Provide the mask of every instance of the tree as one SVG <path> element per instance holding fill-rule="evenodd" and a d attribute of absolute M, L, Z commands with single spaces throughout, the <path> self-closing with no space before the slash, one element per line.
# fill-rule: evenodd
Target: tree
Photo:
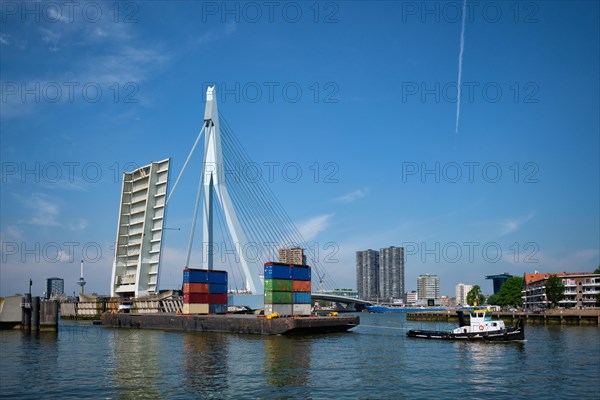
<path fill-rule="evenodd" d="M 484 303 L 485 301 L 485 297 L 482 293 L 481 295 L 481 290 L 479 285 L 475 285 L 468 293 L 466 299 L 468 304 L 471 305 L 476 305 L 474 304 L 480 305 Z"/>
<path fill-rule="evenodd" d="M 494 295 L 490 295 L 487 300 L 487 304 L 492 305 L 500 305 L 499 300 L 498 294 L 492 294 Z"/>
<path fill-rule="evenodd" d="M 545 285 L 546 287 L 546 296 L 548 300 L 551 304 L 552 309 L 557 305 L 559 301 L 563 299 L 564 295 L 564 285 L 562 281 L 559 277 L 555 275 L 551 275 L 547 280 Z"/>
<path fill-rule="evenodd" d="M 596 274 L 600 274 L 600 267 L 599 265 L 593 273 Z"/>
<path fill-rule="evenodd" d="M 498 297 L 497 304 L 503 306 L 509 306 L 509 305 L 521 307 L 522 305 L 522 300 L 521 293 L 523 286 L 523 278 L 519 276 L 515 276 L 506 280 L 505 282 L 501 287 L 497 295 Z"/>

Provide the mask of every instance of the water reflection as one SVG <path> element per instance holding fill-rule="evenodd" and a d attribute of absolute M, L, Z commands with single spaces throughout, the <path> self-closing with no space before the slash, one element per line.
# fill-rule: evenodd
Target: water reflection
<path fill-rule="evenodd" d="M 268 336 L 264 338 L 264 348 L 265 358 L 264 362 L 265 374 L 266 379 L 269 384 L 275 386 L 307 386 L 309 382 L 308 370 L 310 369 L 311 365 L 312 342 L 310 338 L 278 336 Z"/>
<path fill-rule="evenodd" d="M 229 339 L 226 335 L 214 333 L 188 333 L 183 335 L 183 352 L 182 357 L 183 361 L 182 366 L 186 388 L 186 392 L 196 393 L 203 398 L 216 396 L 228 388 L 228 384 L 229 370 L 228 366 L 229 346 Z"/>
<path fill-rule="evenodd" d="M 108 342 L 112 352 L 112 361 L 113 381 L 115 393 L 120 399 L 145 398 L 160 398 L 161 394 L 158 384 L 161 377 L 160 367 L 162 363 L 159 357 L 159 342 L 160 332 L 142 331 L 135 329 L 116 329 L 108 334 Z"/>

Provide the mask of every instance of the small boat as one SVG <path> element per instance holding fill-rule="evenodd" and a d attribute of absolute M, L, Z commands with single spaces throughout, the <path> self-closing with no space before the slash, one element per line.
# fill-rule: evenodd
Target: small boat
<path fill-rule="evenodd" d="M 470 319 L 470 324 L 467 325 L 463 311 L 457 311 L 459 319 L 459 327 L 455 329 L 447 331 L 411 330 L 407 331 L 407 336 L 417 338 L 449 340 L 471 340 L 494 341 L 520 341 L 525 340 L 523 320 L 519 319 L 516 326 L 506 327 L 503 321 L 499 320 L 492 320 L 491 315 L 488 315 L 489 311 L 485 309 L 471 310 Z"/>

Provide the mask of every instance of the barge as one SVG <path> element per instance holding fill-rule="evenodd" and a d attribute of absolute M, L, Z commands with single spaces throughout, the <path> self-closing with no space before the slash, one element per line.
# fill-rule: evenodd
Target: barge
<path fill-rule="evenodd" d="M 357 326 L 360 321 L 358 316 L 324 317 L 289 317 L 268 319 L 260 316 L 231 314 L 219 315 L 185 315 L 170 313 L 151 314 L 103 313 L 101 317 L 102 326 L 114 328 L 127 328 L 150 329 L 181 331 L 211 332 L 274 335 L 311 334 L 345 332 Z"/>

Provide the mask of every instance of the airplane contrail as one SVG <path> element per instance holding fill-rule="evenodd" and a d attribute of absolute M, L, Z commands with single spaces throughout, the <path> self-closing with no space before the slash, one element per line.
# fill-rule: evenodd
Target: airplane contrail
<path fill-rule="evenodd" d="M 461 92 L 462 71 L 464 44 L 465 25 L 466 17 L 466 6 L 467 0 L 464 0 L 462 10 L 462 23 L 460 41 L 460 46 L 458 64 L 457 92 L 457 97 L 456 120 L 455 133 L 459 132 L 458 131 L 459 122 L 460 114 Z"/>

